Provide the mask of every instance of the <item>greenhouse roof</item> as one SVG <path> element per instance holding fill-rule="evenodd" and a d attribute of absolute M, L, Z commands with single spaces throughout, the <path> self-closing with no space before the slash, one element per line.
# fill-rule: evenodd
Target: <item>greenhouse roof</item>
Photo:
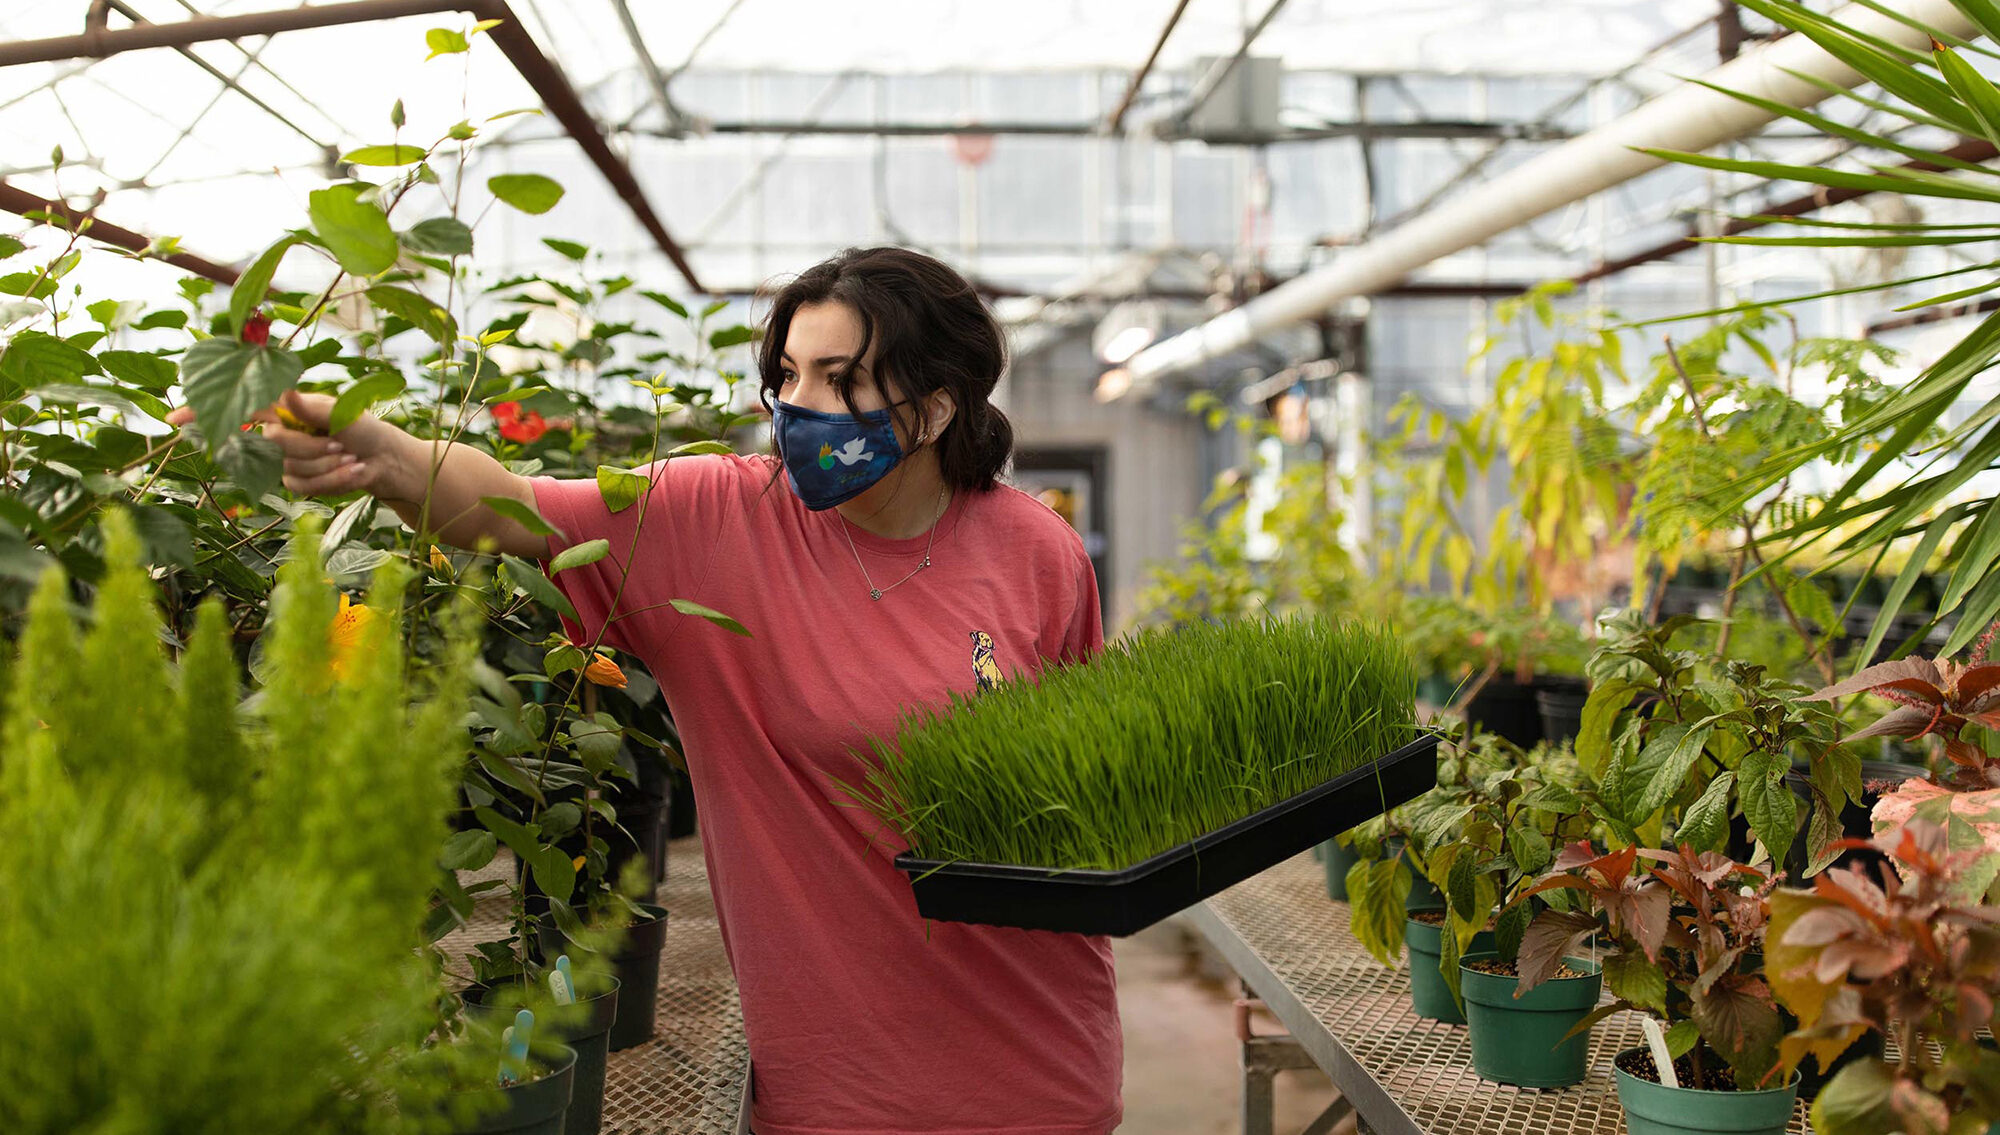
<path fill-rule="evenodd" d="M 879 239 L 921 244 L 1034 291 L 1104 266 L 1107 257 L 1138 246 L 1228 251 L 1246 207 L 1260 209 L 1255 158 L 1200 133 L 1170 152 L 1170 199 L 1086 198 L 1122 160 L 1103 124 L 1137 69 L 1160 49 L 1127 125 L 1142 140 L 1257 29 L 1249 57 L 1281 63 L 1284 85 L 1272 152 L 1277 213 L 1263 239 L 1293 262 L 1417 205 L 1510 138 L 1496 169 L 1538 143 L 1584 127 L 1714 60 L 1711 0 L 1236 0 L 904 0 L 856 5 L 792 0 L 511 0 L 522 29 L 562 74 L 710 288 L 736 291 L 830 248 Z M 306 193 L 344 174 L 339 155 L 390 140 L 390 105 L 407 107 L 403 141 L 435 139 L 461 118 L 479 125 L 488 170 L 546 170 L 573 191 L 559 232 L 663 269 L 657 241 L 555 120 L 488 117 L 543 102 L 515 62 L 476 37 L 471 52 L 426 60 L 429 28 L 469 28 L 471 15 L 440 13 L 0 67 L 0 182 L 33 195 L 100 202 L 99 216 L 239 266 L 279 227 L 302 223 Z M 105 29 L 288 10 L 281 0 L 81 0 L 0 8 L 0 46 L 81 34 L 89 7 L 106 12 Z M 1283 145 L 1385 124 L 1392 141 L 1376 172 L 1350 147 L 1331 160 Z M 1061 138 L 1003 137 L 969 198 L 955 169 L 981 166 L 985 152 L 938 133 L 999 122 Z M 541 228 L 508 219 L 500 267 L 544 257 Z M 1578 102 L 1591 78 L 1624 77 L 1593 114 Z M 1020 210 L 1020 189 L 1047 185 L 1050 201 Z M 1383 178 L 1363 217 L 1364 176 Z M 655 78 L 667 83 L 673 114 L 661 113 Z M 48 169 L 55 148 L 65 155 L 60 178 Z M 1681 36 L 1686 52 L 1656 50 Z"/>

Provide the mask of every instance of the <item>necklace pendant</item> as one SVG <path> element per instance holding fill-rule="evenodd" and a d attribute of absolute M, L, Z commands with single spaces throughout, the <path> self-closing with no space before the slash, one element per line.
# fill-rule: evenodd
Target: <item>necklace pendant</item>
<path fill-rule="evenodd" d="M 882 598 L 883 592 L 878 589 L 871 588 L 870 592 L 871 600 L 878 601 Z"/>

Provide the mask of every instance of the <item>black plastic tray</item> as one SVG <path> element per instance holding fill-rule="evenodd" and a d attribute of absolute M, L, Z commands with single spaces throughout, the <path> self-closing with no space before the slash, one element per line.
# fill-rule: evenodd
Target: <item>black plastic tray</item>
<path fill-rule="evenodd" d="M 908 851 L 896 857 L 895 866 L 910 876 L 920 914 L 927 919 L 1119 937 L 1132 934 L 1209 897 L 1332 836 L 1426 792 L 1435 785 L 1437 736 L 1433 733 L 1324 784 L 1120 871 L 1070 870 L 920 859 Z"/>

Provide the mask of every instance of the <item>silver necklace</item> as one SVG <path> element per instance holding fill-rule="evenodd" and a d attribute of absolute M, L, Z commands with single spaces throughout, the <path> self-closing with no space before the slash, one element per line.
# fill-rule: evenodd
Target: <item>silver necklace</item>
<path fill-rule="evenodd" d="M 871 600 L 878 601 L 888 592 L 913 578 L 917 573 L 931 566 L 930 556 L 937 525 L 941 522 L 945 499 L 945 487 L 941 485 L 937 513 L 930 528 L 923 559 L 914 569 L 896 582 L 880 589 L 874 586 L 865 566 L 852 540 L 848 522 L 841 516 L 842 531 L 848 542 L 850 550 L 868 585 Z"/>

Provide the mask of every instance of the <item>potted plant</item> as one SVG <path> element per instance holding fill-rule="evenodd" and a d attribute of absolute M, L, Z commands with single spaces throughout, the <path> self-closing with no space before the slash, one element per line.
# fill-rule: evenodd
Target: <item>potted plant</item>
<path fill-rule="evenodd" d="M 1414 670 L 1386 629 L 1362 623 L 1296 618 L 1189 625 L 1123 640 L 1095 658 L 907 716 L 894 738 L 877 739 L 866 780 L 847 791 L 911 849 L 897 864 L 911 875 L 921 913 L 1034 928 L 1078 930 L 1107 918 L 1128 933 L 1416 793 L 1435 780 L 1434 739 L 1419 739 L 1413 720 Z"/>
<path fill-rule="evenodd" d="M 1798 1087 L 1796 1075 L 1767 1086 L 1784 1026 L 1766 980 L 1748 964 L 1762 947 L 1768 914 L 1765 898 L 1775 879 L 1718 853 L 1683 846 L 1672 852 L 1631 848 L 1600 855 L 1584 844 L 1566 850 L 1554 870 L 1529 891 L 1574 890 L 1586 900 L 1581 911 L 1543 913 L 1531 924 L 1523 951 L 1521 994 L 1528 995 L 1563 956 L 1586 939 L 1602 938 L 1608 946 L 1602 960 L 1606 983 L 1617 1000 L 1579 1021 L 1578 1030 L 1615 1011 L 1647 1012 L 1663 1026 L 1658 1045 L 1625 1050 L 1613 1061 L 1628 1128 L 1637 1135 L 1676 1135 L 1683 1132 L 1784 1132 Z"/>
<path fill-rule="evenodd" d="M 1994 1023 L 1995 990 L 2000 990 L 2000 907 L 1964 896 L 1963 873 L 1980 868 L 1981 851 L 1955 850 L 1946 828 L 1919 818 L 1880 833 L 1872 842 L 1888 865 L 1840 867 L 1818 875 L 1810 891 L 1783 889 L 1772 894 L 1766 965 L 1775 994 L 1796 1016 L 1800 1026 L 1780 1044 L 1781 1067 L 1788 1069 L 1809 1053 L 1828 1065 L 1867 1033 L 1895 1039 L 1896 1062 L 1873 1058 L 1849 1063 L 1820 1091 L 1812 1110 L 1813 1129 L 1831 1135 L 1859 1135 L 1881 1131 L 1979 1133 L 2000 1125 L 2000 1054 L 1977 1034 Z"/>
<path fill-rule="evenodd" d="M 1404 933 L 1410 955 L 1412 1000 L 1419 1017 L 1465 1023 L 1459 982 L 1461 957 L 1488 952 L 1501 961 L 1516 961 L 1525 929 L 1544 902 L 1538 896 L 1518 905 L 1510 900 L 1550 865 L 1554 848 L 1587 837 L 1593 825 L 1585 811 L 1583 779 L 1565 750 L 1540 747 L 1528 754 L 1490 735 L 1479 735 L 1464 748 L 1472 750 L 1460 768 L 1467 791 L 1430 807 L 1413 822 L 1412 840 L 1424 849 L 1420 856 L 1429 880 L 1441 890 L 1442 902 L 1411 914 Z"/>

